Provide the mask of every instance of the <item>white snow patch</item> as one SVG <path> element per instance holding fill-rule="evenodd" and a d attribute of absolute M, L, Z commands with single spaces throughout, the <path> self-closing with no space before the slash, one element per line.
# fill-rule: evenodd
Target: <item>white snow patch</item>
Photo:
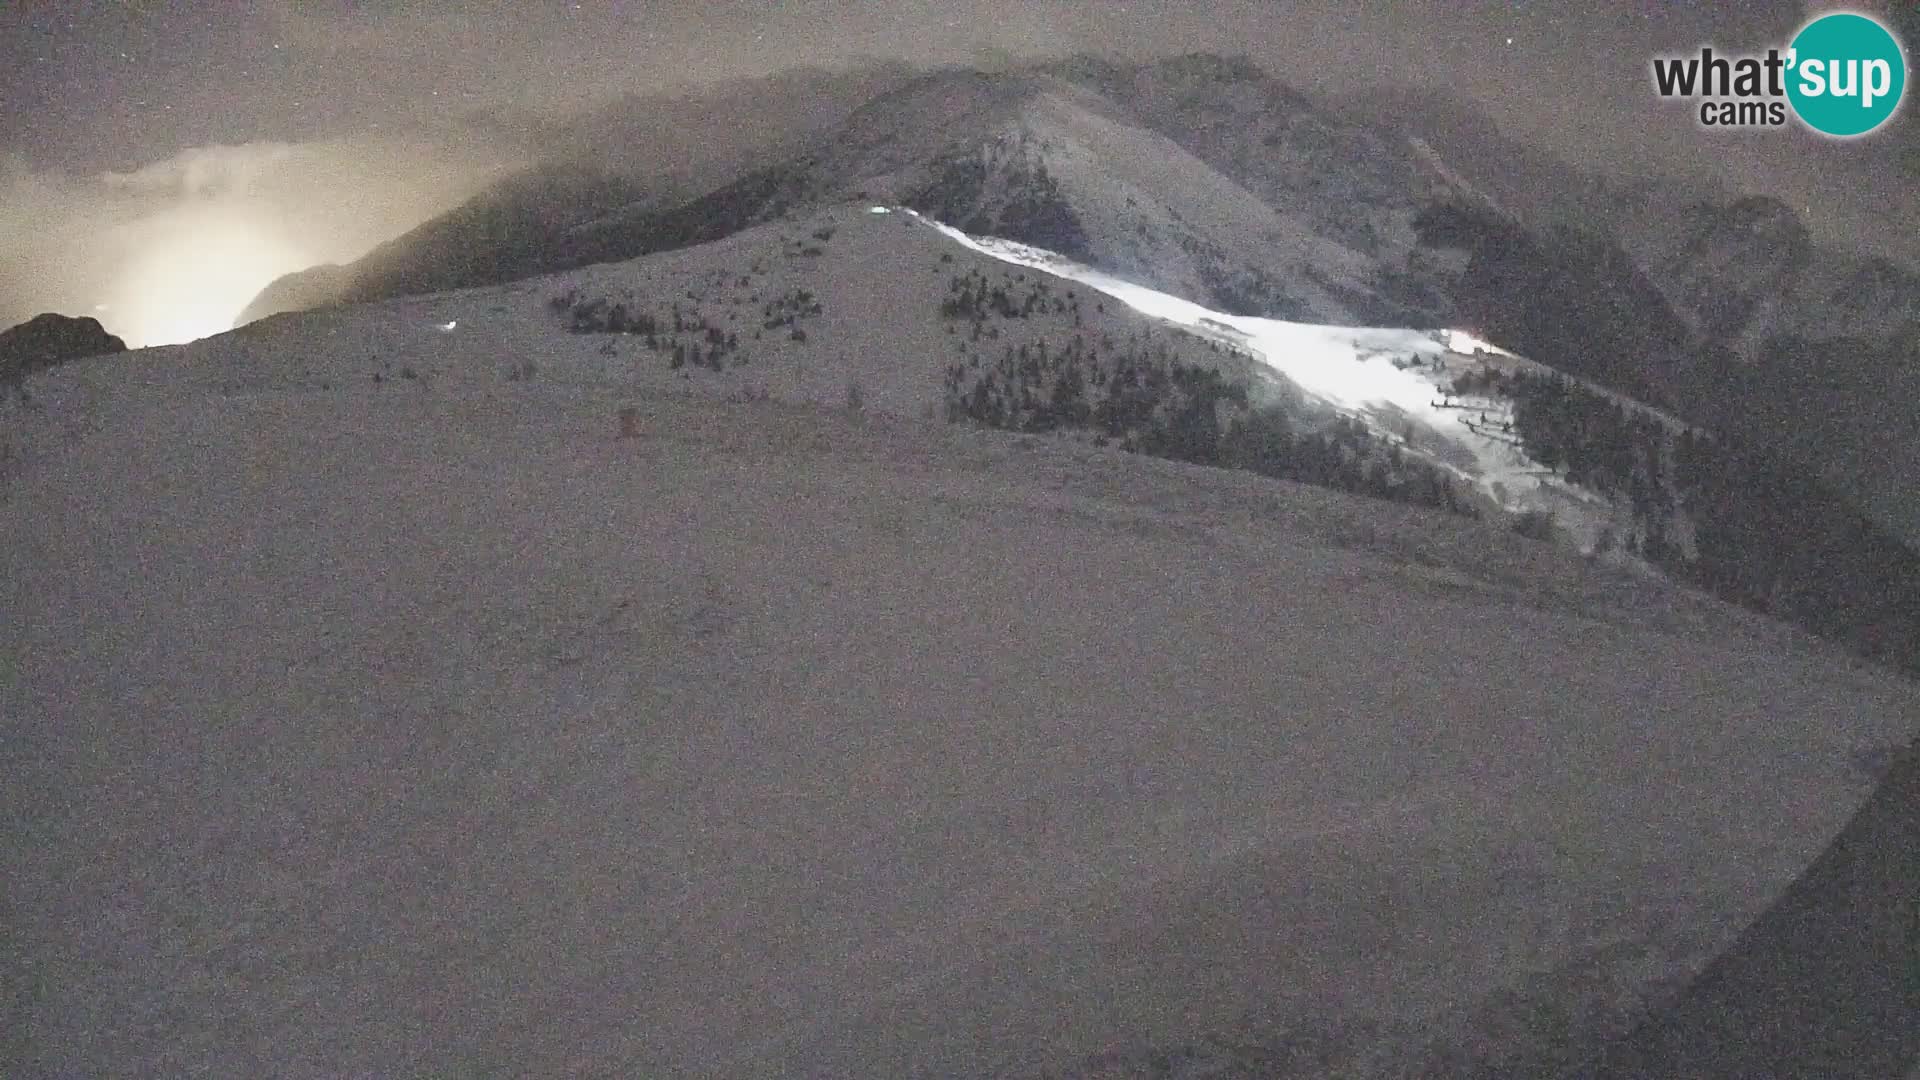
<path fill-rule="evenodd" d="M 1623 527 L 1622 511 L 1601 496 L 1570 484 L 1524 454 L 1514 433 L 1512 403 L 1493 396 L 1454 397 L 1449 390 L 1456 376 L 1489 362 L 1549 371 L 1467 330 L 1351 327 L 1232 315 L 1106 273 L 1047 250 L 999 238 L 973 236 L 946 224 L 925 219 L 944 235 L 973 251 L 1085 284 L 1145 314 L 1239 349 L 1326 406 L 1363 421 L 1379 436 L 1402 443 L 1471 484 L 1504 511 L 1550 510 L 1561 530 L 1582 550 L 1594 550 L 1603 534 Z M 1601 393 L 1645 411 L 1646 407 L 1596 387 Z M 1435 439 L 1454 452 L 1436 452 L 1425 444 Z M 1662 415 L 1663 422 L 1676 429 L 1685 425 Z M 1424 438 L 1408 440 L 1409 431 L 1423 432 Z"/>

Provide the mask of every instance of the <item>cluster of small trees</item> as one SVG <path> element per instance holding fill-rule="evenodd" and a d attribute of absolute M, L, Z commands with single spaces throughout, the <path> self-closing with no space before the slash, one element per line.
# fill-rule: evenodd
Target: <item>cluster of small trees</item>
<path fill-rule="evenodd" d="M 946 376 L 946 403 L 949 420 L 966 420 L 996 428 L 1037 433 L 1066 429 L 1092 432 L 1099 441 L 1113 441 L 1125 449 L 1212 464 L 1219 440 L 1222 406 L 1246 408 L 1246 387 L 1214 369 L 1176 360 L 1164 344 L 1134 338 L 1119 355 L 1106 358 L 1076 335 L 1062 348 L 1050 348 L 1046 342 L 1007 348 L 998 360 L 984 365 L 977 353 L 949 364 Z"/>
<path fill-rule="evenodd" d="M 750 360 L 740 349 L 738 334 L 714 324 L 696 309 L 684 307 L 676 300 L 665 315 L 658 315 L 622 300 L 585 296 L 575 287 L 550 298 L 549 308 L 566 318 L 569 331 L 578 334 L 603 334 L 639 337 L 645 349 L 665 357 L 671 370 L 700 366 L 718 372 L 729 366 L 744 367 Z"/>
<path fill-rule="evenodd" d="M 948 419 L 1025 432 L 1078 431 L 1126 450 L 1200 464 L 1237 469 L 1470 515 L 1475 510 L 1443 470 L 1404 454 L 1400 447 L 1372 434 L 1360 422 L 1343 417 L 1322 430 L 1298 431 L 1282 410 L 1251 405 L 1246 379 L 1215 367 L 1184 362 L 1162 342 L 1134 337 L 1108 356 L 1075 337 L 1062 349 L 1042 343 L 1007 348 L 997 360 L 985 364 L 977 354 L 954 361 L 946 371 L 945 397 Z"/>
<path fill-rule="evenodd" d="M 1002 276 L 1000 282 L 992 282 L 978 269 L 949 278 L 948 294 L 941 304 L 941 314 L 945 319 L 972 321 L 977 331 L 991 317 L 1006 319 L 1028 319 L 1036 313 L 1071 315 L 1076 326 L 1082 323 L 1077 291 L 1056 292 L 1044 277 L 1037 275 L 1029 282 L 1024 271 Z"/>
<path fill-rule="evenodd" d="M 1629 542 L 1637 552 L 1654 558 L 1663 554 L 1675 505 L 1676 480 L 1672 466 L 1674 435 L 1663 421 L 1646 410 L 1629 408 L 1618 399 L 1556 374 L 1522 370 L 1504 371 L 1488 365 L 1455 378 L 1451 390 L 1458 395 L 1482 394 L 1503 397 L 1513 402 L 1513 434 L 1528 457 L 1564 475 L 1570 482 L 1616 499 L 1625 497 L 1644 526 Z M 1642 544 L 1651 544 L 1652 551 L 1639 551 Z"/>
<path fill-rule="evenodd" d="M 1262 408 L 1236 420 L 1223 439 L 1223 464 L 1280 478 L 1357 493 L 1384 500 L 1412 504 L 1477 518 L 1478 509 L 1446 471 L 1428 462 L 1407 455 L 1401 446 L 1368 430 L 1359 420 L 1341 416 L 1328 426 L 1314 431 L 1295 432 L 1286 414 L 1275 408 Z"/>
<path fill-rule="evenodd" d="M 658 336 L 660 323 L 652 314 L 642 311 L 630 311 L 623 302 L 610 302 L 602 297 L 576 305 L 571 311 L 569 328 L 572 333 L 598 333 Z"/>
<path fill-rule="evenodd" d="M 1209 245 L 1202 258 L 1196 259 L 1194 265 L 1203 285 L 1207 288 L 1217 309 L 1230 314 L 1256 317 L 1301 318 L 1311 310 L 1283 285 L 1257 266 L 1237 266 Z M 1191 250 L 1195 245 L 1184 237 L 1181 245 Z"/>
<path fill-rule="evenodd" d="M 788 257 L 803 257 L 814 258 L 823 256 L 825 252 L 824 244 L 832 238 L 834 231 L 830 226 L 812 231 L 812 241 L 790 237 L 783 237 L 783 252 Z"/>
<path fill-rule="evenodd" d="M 813 293 L 804 289 L 792 289 L 785 294 L 766 303 L 762 310 L 762 328 L 767 330 L 788 329 L 790 339 L 797 341 L 806 341 L 806 332 L 799 324 L 799 319 L 817 316 L 822 313 L 822 307 Z"/>

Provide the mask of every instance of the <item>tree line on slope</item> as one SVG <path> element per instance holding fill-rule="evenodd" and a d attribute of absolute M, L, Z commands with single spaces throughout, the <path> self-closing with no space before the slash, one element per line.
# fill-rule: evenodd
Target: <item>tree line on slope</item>
<path fill-rule="evenodd" d="M 1692 429 L 1674 430 L 1658 419 L 1574 380 L 1555 374 L 1487 369 L 1456 381 L 1455 392 L 1494 392 L 1515 402 L 1514 428 L 1526 454 L 1577 483 L 1625 501 L 1632 507 L 1636 529 L 1628 544 L 1634 552 L 1681 578 L 1736 604 L 1774 616 L 1902 670 L 1920 674 L 1920 559 L 1801 467 L 1755 443 Z"/>
<path fill-rule="evenodd" d="M 645 349 L 663 356 L 672 371 L 691 366 L 716 371 L 747 366 L 752 358 L 742 349 L 741 332 L 713 321 L 699 307 L 674 301 L 664 306 L 630 297 L 589 296 L 574 286 L 549 298 L 549 310 L 565 319 L 566 328 L 574 334 L 637 336 Z M 774 331 L 797 343 L 809 339 L 802 321 L 823 314 L 819 299 L 810 289 L 792 288 L 762 300 L 760 293 L 753 293 L 752 302 L 760 305 L 757 327 L 745 327 L 752 340 L 762 340 L 763 332 Z M 737 281 L 743 288 L 752 281 L 744 275 Z M 729 313 L 728 320 L 739 322 L 739 313 Z M 689 291 L 689 298 L 697 301 L 700 294 Z"/>
<path fill-rule="evenodd" d="M 1760 371 L 1797 370 L 1764 356 L 1771 366 L 1742 364 L 1725 345 L 1697 339 L 1616 243 L 1563 228 L 1538 236 L 1487 208 L 1449 204 L 1429 207 L 1414 223 L 1423 246 L 1467 251 L 1469 267 L 1452 286 L 1453 299 L 1483 334 L 1526 356 L 1715 429 L 1713 437 L 1696 431 L 1663 441 L 1650 427 L 1622 417 L 1613 400 L 1569 380 L 1521 381 L 1513 386 L 1529 453 L 1603 489 L 1623 481 L 1640 523 L 1642 554 L 1664 568 L 1733 602 L 1773 615 L 1907 671 L 1920 670 L 1920 558 L 1826 486 L 1799 457 L 1808 457 L 1804 418 L 1789 415 L 1807 396 L 1766 382 Z M 1682 524 L 1692 525 L 1692 545 L 1678 540 Z M 1678 509 L 1663 506 L 1662 490 L 1672 494 Z"/>
<path fill-rule="evenodd" d="M 944 397 L 947 419 L 1025 433 L 1076 433 L 1125 450 L 1197 464 L 1238 469 L 1477 517 L 1475 507 L 1443 470 L 1405 454 L 1400 446 L 1373 433 L 1356 420 L 1342 416 L 1320 430 L 1302 430 L 1282 408 L 1252 403 L 1249 374 L 1185 361 L 1150 333 L 1111 344 L 1106 352 L 1076 333 L 1061 347 L 1043 341 L 1005 347 L 997 358 L 985 361 L 977 350 L 951 361 L 945 372 Z M 961 277 L 941 312 L 949 319 L 974 319 L 988 313 L 1017 318 L 1029 305 L 1021 298 Z"/>

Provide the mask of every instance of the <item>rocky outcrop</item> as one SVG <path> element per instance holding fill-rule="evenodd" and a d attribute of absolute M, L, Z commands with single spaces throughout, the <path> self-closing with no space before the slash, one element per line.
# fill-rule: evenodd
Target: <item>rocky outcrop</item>
<path fill-rule="evenodd" d="M 1716 337 L 1750 361 L 1761 363 L 1770 338 L 1865 341 L 1880 349 L 1920 339 L 1920 273 L 1884 257 L 1815 242 L 1797 210 L 1778 199 L 1758 195 L 1732 199 L 1710 196 L 1672 202 L 1675 194 L 1649 182 L 1613 200 L 1610 231 L 1677 310 L 1700 334 Z"/>
<path fill-rule="evenodd" d="M 73 360 L 92 356 L 126 351 L 127 347 L 122 339 L 107 332 L 97 320 L 91 317 L 70 317 L 52 313 L 45 313 L 0 333 L 0 385 L 16 384 L 27 375 Z"/>
<path fill-rule="evenodd" d="M 1804 276 L 1792 301 L 1794 318 L 1789 331 L 1801 337 L 1816 338 L 1857 337 L 1885 346 L 1911 346 L 1920 342 L 1920 273 L 1882 257 L 1827 250 L 1815 250 L 1811 272 Z"/>
<path fill-rule="evenodd" d="M 1775 332 L 1782 304 L 1795 291 L 1807 269 L 1811 246 L 1808 229 L 1791 207 L 1771 197 L 1750 196 L 1722 205 L 1697 205 L 1670 226 L 1668 243 L 1660 251 L 1647 253 L 1647 270 L 1677 310 L 1698 333 L 1727 343 L 1743 354 L 1750 354 L 1755 346 Z"/>

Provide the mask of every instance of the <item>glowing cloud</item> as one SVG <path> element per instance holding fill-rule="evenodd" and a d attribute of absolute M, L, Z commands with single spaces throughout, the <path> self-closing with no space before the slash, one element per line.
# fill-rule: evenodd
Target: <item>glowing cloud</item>
<path fill-rule="evenodd" d="M 225 331 L 258 293 L 282 275 L 319 264 L 352 262 L 375 245 L 456 204 L 515 163 L 480 146 L 447 146 L 411 137 L 369 137 L 294 144 L 266 142 L 193 148 L 133 170 L 89 176 L 33 172 L 22 161 L 0 152 L 0 252 L 0 328 L 42 312 L 92 313 L 133 347 L 179 343 Z"/>
<path fill-rule="evenodd" d="M 143 223 L 132 247 L 137 253 L 126 265 L 105 302 L 120 333 L 135 347 L 182 343 L 226 331 L 253 297 L 279 276 L 306 267 L 315 261 L 309 254 L 288 244 L 275 229 L 239 206 L 214 204 L 181 208 Z"/>

